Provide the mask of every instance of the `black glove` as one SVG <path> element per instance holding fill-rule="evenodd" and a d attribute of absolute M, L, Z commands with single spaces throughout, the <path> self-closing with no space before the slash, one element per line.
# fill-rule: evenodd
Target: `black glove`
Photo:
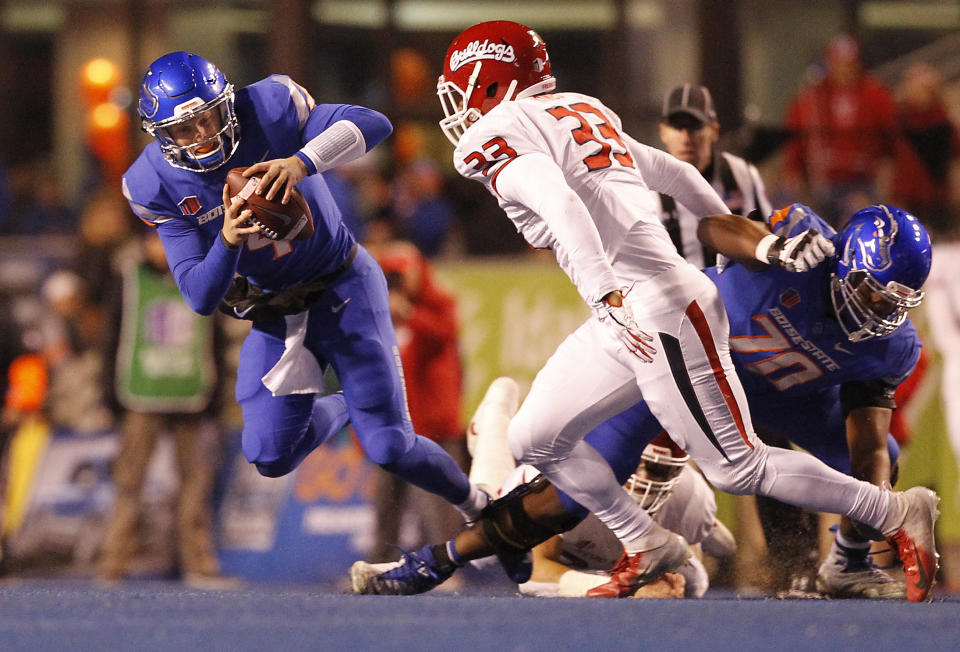
<path fill-rule="evenodd" d="M 279 319 L 287 315 L 302 313 L 318 299 L 327 288 L 325 283 L 300 284 L 276 293 L 269 293 L 249 282 L 246 278 L 237 275 L 219 307 L 220 311 L 233 318 L 255 321 Z"/>

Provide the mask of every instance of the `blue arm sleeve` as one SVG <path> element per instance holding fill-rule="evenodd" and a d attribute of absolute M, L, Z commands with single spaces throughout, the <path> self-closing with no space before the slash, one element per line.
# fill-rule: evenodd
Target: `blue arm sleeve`
<path fill-rule="evenodd" d="M 189 306 L 196 312 L 203 315 L 210 315 L 215 311 L 231 285 L 237 266 L 241 248 L 229 249 L 218 236 L 212 246 L 207 249 L 204 240 L 196 228 L 184 220 L 174 219 L 160 225 L 158 229 L 170 268 L 182 295 Z"/>

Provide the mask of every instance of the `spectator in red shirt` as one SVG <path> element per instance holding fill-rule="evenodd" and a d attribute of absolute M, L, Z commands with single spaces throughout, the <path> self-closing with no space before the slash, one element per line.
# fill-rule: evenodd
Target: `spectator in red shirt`
<path fill-rule="evenodd" d="M 942 75 L 938 70 L 924 63 L 917 63 L 905 70 L 898 92 L 898 115 L 902 139 L 898 142 L 892 188 L 893 202 L 918 216 L 925 225 L 937 235 L 956 235 L 955 218 L 956 198 L 950 180 L 960 153 L 960 133 L 950 118 L 943 100 Z"/>
<path fill-rule="evenodd" d="M 437 285 L 430 266 L 413 244 L 397 241 L 389 241 L 382 244 L 370 244 L 370 250 L 383 268 L 389 287 L 390 307 L 402 362 L 407 399 L 414 430 L 432 438 L 464 468 L 467 458 L 464 427 L 461 414 L 462 370 L 458 341 L 459 329 L 454 298 Z M 419 517 L 422 543 L 448 537 L 462 526 L 462 517 L 445 501 L 409 485 L 390 474 L 378 473 L 374 501 L 377 514 L 377 549 L 373 552 L 381 562 L 396 558 L 396 551 L 391 544 L 400 541 L 400 529 L 405 507 L 410 505 Z"/>
<path fill-rule="evenodd" d="M 875 203 L 884 197 L 896 138 L 896 109 L 892 95 L 882 83 L 862 70 L 858 45 L 851 36 L 842 33 L 831 40 L 825 51 L 826 73 L 823 78 L 802 89 L 788 107 L 787 126 L 795 132 L 786 149 L 785 168 L 788 185 L 801 199 L 821 208 L 821 214 L 839 228 L 840 220 L 866 205 Z"/>

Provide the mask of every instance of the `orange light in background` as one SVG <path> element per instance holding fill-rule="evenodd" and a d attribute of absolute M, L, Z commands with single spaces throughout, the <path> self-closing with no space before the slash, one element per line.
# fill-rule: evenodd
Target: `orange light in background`
<path fill-rule="evenodd" d="M 102 102 L 94 107 L 90 115 L 91 123 L 91 128 L 95 130 L 114 130 L 123 120 L 124 112 L 116 105 L 110 102 Z"/>
<path fill-rule="evenodd" d="M 432 91 L 431 83 L 435 78 L 432 74 L 430 66 L 425 57 L 417 50 L 410 48 L 402 48 L 395 51 L 391 56 L 391 81 L 395 101 L 401 105 L 413 104 L 421 100 L 427 92 Z"/>
<path fill-rule="evenodd" d="M 129 138 L 130 118 L 127 112 L 111 102 L 104 102 L 95 106 L 88 114 L 87 127 L 88 141 L 92 151 L 102 163 L 108 179 L 117 181 L 130 163 L 130 149 Z"/>
<path fill-rule="evenodd" d="M 84 95 L 90 104 L 99 104 L 105 102 L 109 99 L 111 91 L 120 84 L 120 73 L 117 65 L 108 58 L 98 57 L 89 61 L 84 65 L 81 76 Z"/>
<path fill-rule="evenodd" d="M 130 118 L 125 106 L 118 105 L 118 97 L 129 96 L 122 82 L 122 72 L 118 65 L 109 58 L 97 57 L 86 62 L 81 69 L 80 80 L 83 95 L 88 107 L 86 118 L 86 130 L 87 140 L 91 150 L 100 162 L 107 181 L 111 183 L 119 179 L 123 172 L 129 164 L 131 156 L 130 131 Z"/>
<path fill-rule="evenodd" d="M 413 121 L 401 121 L 395 126 L 393 152 L 396 161 L 401 164 L 405 164 L 423 156 L 425 148 L 425 135 L 422 127 Z"/>
<path fill-rule="evenodd" d="M 42 355 L 38 354 L 25 354 L 16 358 L 10 365 L 8 369 L 9 388 L 5 400 L 6 407 L 14 410 L 27 412 L 38 411 L 42 408 L 47 395 L 48 381 L 47 365 Z"/>

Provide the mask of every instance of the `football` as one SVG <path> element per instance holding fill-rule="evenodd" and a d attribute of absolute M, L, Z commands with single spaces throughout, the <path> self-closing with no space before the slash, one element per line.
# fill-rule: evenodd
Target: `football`
<path fill-rule="evenodd" d="M 246 167 L 231 168 L 226 179 L 231 199 L 239 195 L 244 202 L 240 210 L 250 209 L 252 213 L 251 222 L 260 226 L 262 235 L 272 240 L 301 240 L 308 239 L 313 235 L 314 229 L 312 214 L 306 201 L 300 192 L 294 187 L 289 204 L 282 204 L 280 198 L 283 193 L 279 192 L 273 201 L 254 193 L 263 175 L 256 175 L 246 178 L 242 175 Z"/>

